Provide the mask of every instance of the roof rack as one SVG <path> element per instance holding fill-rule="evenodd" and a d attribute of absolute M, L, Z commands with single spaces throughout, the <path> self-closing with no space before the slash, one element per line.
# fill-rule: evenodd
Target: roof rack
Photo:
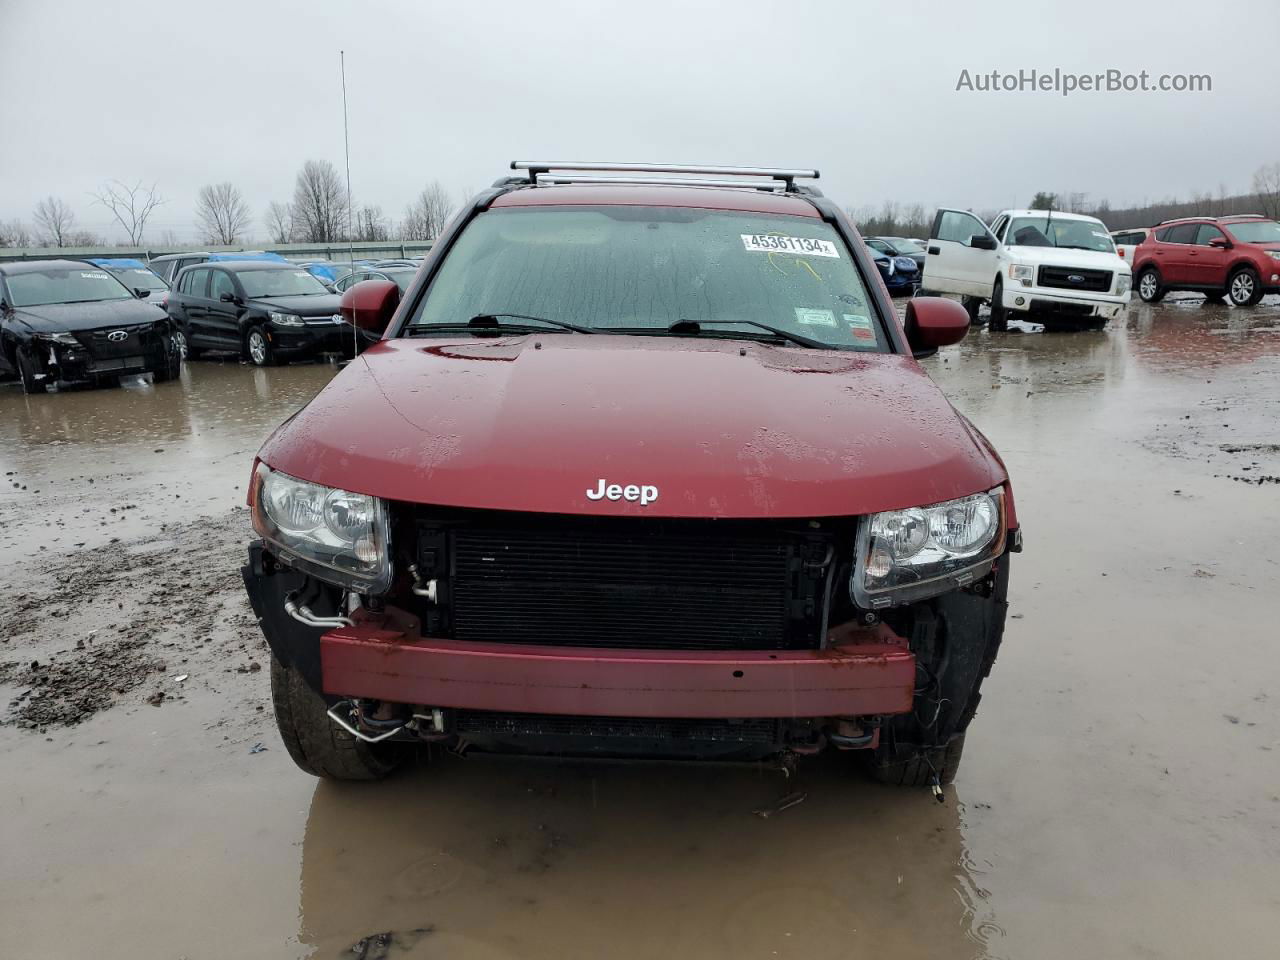
<path fill-rule="evenodd" d="M 819 179 L 819 171 L 815 169 L 794 169 L 761 167 L 707 166 L 679 164 L 558 161 L 511 161 L 511 169 L 528 171 L 528 181 L 532 184 L 597 183 L 692 186 L 767 190 L 802 191 L 794 182 L 798 179 Z M 633 174 L 628 177 L 602 177 L 591 174 L 612 173 Z M 663 177 L 633 176 L 637 175 L 662 174 L 693 175 L 682 177 Z M 566 173 L 553 173 L 553 171 L 570 171 Z"/>
<path fill-rule="evenodd" d="M 1160 226 L 1172 223 L 1191 221 L 1206 221 L 1217 222 L 1223 220 L 1242 218 L 1260 218 L 1265 219 L 1267 215 L 1258 213 L 1242 213 L 1240 214 L 1226 214 L 1218 217 L 1208 216 L 1191 216 L 1167 219 L 1157 223 L 1156 226 Z"/>

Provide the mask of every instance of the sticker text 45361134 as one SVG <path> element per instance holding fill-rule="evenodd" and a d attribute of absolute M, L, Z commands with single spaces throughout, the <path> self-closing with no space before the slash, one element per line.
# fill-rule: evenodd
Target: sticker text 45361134
<path fill-rule="evenodd" d="M 742 234 L 741 238 L 746 250 L 759 252 L 839 258 L 839 254 L 835 244 L 830 241 L 818 239 L 767 234 Z"/>

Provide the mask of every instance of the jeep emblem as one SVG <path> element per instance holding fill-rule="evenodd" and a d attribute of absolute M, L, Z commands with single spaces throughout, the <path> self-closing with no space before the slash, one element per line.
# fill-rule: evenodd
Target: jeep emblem
<path fill-rule="evenodd" d="M 127 339 L 129 335 L 128 331 L 124 330 L 115 330 L 107 333 L 107 340 L 113 342 L 121 342 Z"/>
<path fill-rule="evenodd" d="M 603 500 L 637 502 L 643 507 L 657 500 L 659 491 L 656 485 L 624 485 L 608 483 L 605 478 L 600 478 L 597 482 L 595 489 L 588 488 L 586 492 L 588 499 L 595 501 Z"/>

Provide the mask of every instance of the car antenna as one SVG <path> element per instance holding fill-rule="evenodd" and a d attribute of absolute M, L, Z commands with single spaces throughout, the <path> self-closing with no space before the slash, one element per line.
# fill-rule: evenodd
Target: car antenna
<path fill-rule="evenodd" d="M 354 274 L 354 258 L 353 231 L 354 227 L 349 148 L 349 134 L 346 85 L 345 80 L 345 51 L 340 49 L 340 68 L 343 97 L 344 143 L 347 189 L 348 221 L 347 227 L 350 269 Z M 351 325 L 353 333 L 353 360 L 358 353 L 359 347 L 359 332 L 353 318 Z"/>

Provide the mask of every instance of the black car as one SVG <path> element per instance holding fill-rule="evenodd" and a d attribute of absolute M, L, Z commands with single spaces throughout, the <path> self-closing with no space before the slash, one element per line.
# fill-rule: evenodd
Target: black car
<path fill-rule="evenodd" d="M 299 265 L 266 261 L 226 261 L 187 267 L 178 273 L 168 301 L 168 312 L 177 328 L 175 336 L 183 355 L 194 359 L 209 350 L 234 352 L 258 365 L 265 366 L 327 354 L 353 355 L 353 328 L 340 316 L 341 297 L 330 292 L 321 281 Z"/>
<path fill-rule="evenodd" d="M 892 257 L 906 257 L 915 261 L 919 271 L 923 271 L 926 257 L 926 252 L 920 245 L 908 239 L 900 237 L 867 237 L 864 242 L 874 250 Z"/>
<path fill-rule="evenodd" d="M 114 382 L 121 375 L 151 372 L 156 383 L 173 379 L 181 373 L 181 360 L 170 321 L 162 308 L 144 301 L 107 270 L 85 261 L 45 260 L 0 263 L 0 365 L 19 378 L 26 393 L 43 393 L 56 381 Z"/>

